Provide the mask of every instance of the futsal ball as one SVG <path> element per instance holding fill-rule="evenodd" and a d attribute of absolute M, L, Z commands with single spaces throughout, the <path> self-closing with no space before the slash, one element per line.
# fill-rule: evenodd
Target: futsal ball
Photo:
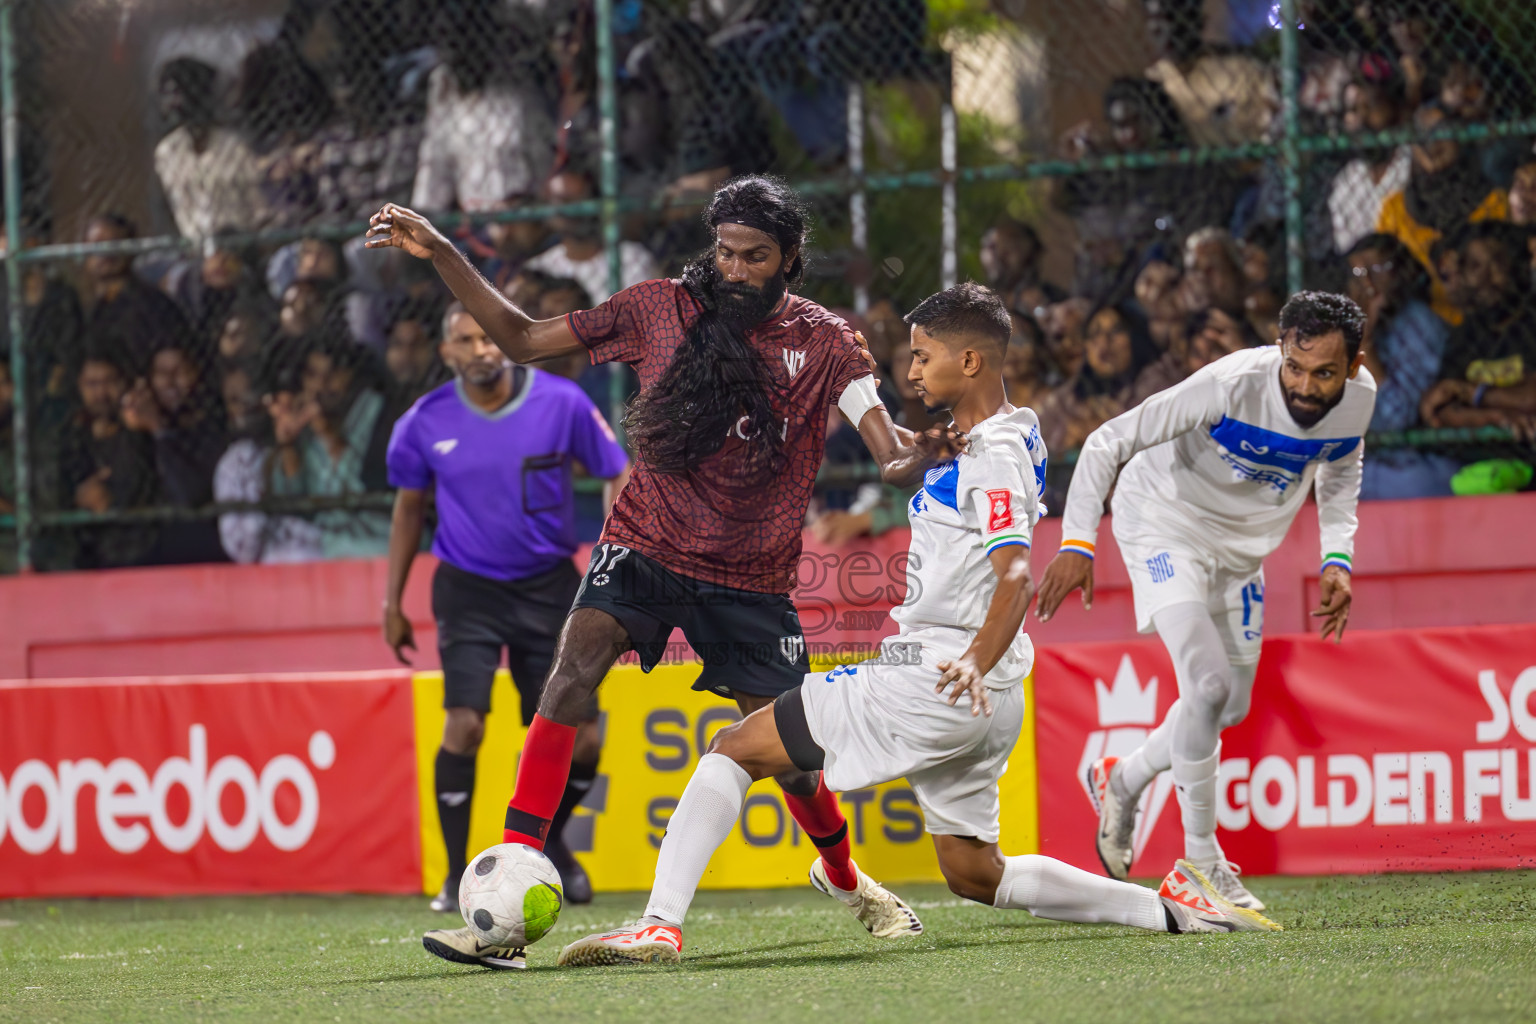
<path fill-rule="evenodd" d="M 485 943 L 498 946 L 522 947 L 536 942 L 548 933 L 557 921 L 563 902 L 561 882 L 557 869 L 542 852 L 521 844 L 501 844 L 487 849 L 473 859 L 462 876 L 459 891 L 459 904 L 466 926 Z"/>

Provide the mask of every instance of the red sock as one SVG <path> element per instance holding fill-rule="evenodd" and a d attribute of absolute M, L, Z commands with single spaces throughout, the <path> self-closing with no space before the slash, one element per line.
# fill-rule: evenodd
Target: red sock
<path fill-rule="evenodd" d="M 540 850 L 544 848 L 551 820 L 559 806 L 568 778 L 576 730 L 575 726 L 563 725 L 536 714 L 529 728 L 517 769 L 514 791 L 506 815 L 503 842 L 525 844 Z"/>
<path fill-rule="evenodd" d="M 829 881 L 840 889 L 851 891 L 858 889 L 858 875 L 852 860 L 846 819 L 841 811 L 836 795 L 826 788 L 822 774 L 818 773 L 818 786 L 815 794 L 807 798 L 785 792 L 783 796 L 792 815 L 818 848 Z"/>

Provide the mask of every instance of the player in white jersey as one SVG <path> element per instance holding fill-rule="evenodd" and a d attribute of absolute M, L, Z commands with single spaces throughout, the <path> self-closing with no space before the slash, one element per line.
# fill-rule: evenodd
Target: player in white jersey
<path fill-rule="evenodd" d="M 1041 580 L 1038 611 L 1045 622 L 1072 590 L 1082 587 L 1084 607 L 1091 607 L 1094 543 L 1107 495 L 1114 486 L 1112 528 L 1131 578 L 1138 631 L 1159 633 L 1175 665 L 1180 699 L 1138 750 L 1123 758 L 1106 757 L 1091 765 L 1089 783 L 1101 816 L 1096 846 L 1108 874 L 1124 879 L 1133 859 L 1132 838 L 1139 797 L 1157 773 L 1171 768 L 1183 817 L 1186 856 L 1232 901 L 1258 911 L 1264 905 L 1244 887 L 1214 838 L 1219 732 L 1246 717 L 1260 652 L 1264 603 L 1263 559 L 1279 545 L 1310 489 L 1316 491 L 1322 550 L 1321 599 L 1322 637 L 1342 638 L 1351 602 L 1350 576 L 1365 433 L 1373 412 L 1377 386 L 1361 365 L 1362 311 L 1345 296 L 1302 291 L 1284 305 L 1277 345 L 1230 354 L 1096 429 L 1083 445 L 1068 494 L 1061 548 Z"/>
<path fill-rule="evenodd" d="M 969 438 L 965 453 L 929 471 L 912 504 L 907 598 L 893 614 L 901 629 L 872 661 L 805 676 L 805 683 L 717 735 L 686 787 L 667 828 L 646 913 L 636 925 L 577 941 L 561 952 L 559 963 L 571 966 L 679 960 L 683 920 L 709 861 L 735 825 L 752 782 L 794 768 L 822 770 L 834 791 L 854 790 L 905 777 L 916 795 L 950 889 L 965 898 L 1058 920 L 1117 923 L 1168 932 L 1276 929 L 1272 922 L 1223 900 L 1197 871 L 1181 862 L 1159 891 L 1103 878 L 1040 855 L 1005 857 L 999 852 L 999 781 L 1024 719 L 1023 679 L 1032 667 L 1033 648 L 1021 628 L 1033 591 L 1027 555 L 1044 479 L 1046 455 L 1036 416 L 1007 403 L 1000 370 L 1012 323 L 998 296 L 977 284 L 963 284 L 930 297 L 911 312 L 913 363 L 908 375 L 931 410 L 950 410 L 955 428 Z M 857 909 L 875 884 L 859 871 L 859 890 L 835 889 L 815 862 L 810 870 L 813 886 Z M 910 920 L 892 920 L 890 929 L 914 935 Z"/>

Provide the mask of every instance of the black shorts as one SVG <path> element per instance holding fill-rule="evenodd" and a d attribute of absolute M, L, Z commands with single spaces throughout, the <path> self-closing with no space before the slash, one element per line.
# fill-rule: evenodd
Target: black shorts
<path fill-rule="evenodd" d="M 432 608 L 438 631 L 438 645 L 444 676 L 444 707 L 468 707 L 483 713 L 489 711 L 493 679 L 506 648 L 508 668 L 521 697 L 521 710 L 524 726 L 532 722 L 552 662 L 558 636 L 581 582 L 572 563 L 563 561 L 543 574 L 512 581 L 501 581 L 471 573 L 441 561 L 432 582 Z M 596 696 L 584 718 L 596 717 Z"/>
<path fill-rule="evenodd" d="M 773 698 L 801 684 L 810 669 L 799 615 L 788 595 L 761 593 L 713 585 L 674 572 L 631 548 L 605 543 L 596 546 L 573 606 L 599 609 L 615 617 L 625 629 L 646 673 L 664 659 L 673 629 L 679 629 L 705 666 L 693 689 L 710 691 L 728 698 L 736 692 Z"/>

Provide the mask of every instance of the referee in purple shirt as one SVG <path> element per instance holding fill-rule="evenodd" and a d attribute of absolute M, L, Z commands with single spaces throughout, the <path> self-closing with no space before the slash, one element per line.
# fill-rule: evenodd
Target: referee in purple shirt
<path fill-rule="evenodd" d="M 435 766 L 435 793 L 450 870 L 432 909 L 456 911 L 459 880 L 465 866 L 476 763 L 495 673 L 504 647 L 526 727 L 535 713 L 560 630 L 581 582 L 572 560 L 576 547 L 572 462 L 579 462 L 591 476 L 605 479 L 605 513 L 628 472 L 628 458 L 596 406 L 573 381 L 510 362 L 458 302 L 446 311 L 439 353 L 456 378 L 424 395 L 395 424 L 387 452 L 389 482 L 398 489 L 390 534 L 388 587 L 384 610 L 384 636 L 402 663 L 409 664 L 402 649 L 415 647 L 412 627 L 400 609 L 403 589 L 422 536 L 427 489 L 434 488 L 439 521 L 431 550 L 440 562 L 432 583 L 432 601 L 445 687 L 446 724 Z M 601 742 L 595 698 L 577 733 L 569 780 L 544 851 L 560 870 L 566 900 L 579 904 L 591 900 L 590 881 L 561 838 L 561 829 L 596 777 Z"/>

